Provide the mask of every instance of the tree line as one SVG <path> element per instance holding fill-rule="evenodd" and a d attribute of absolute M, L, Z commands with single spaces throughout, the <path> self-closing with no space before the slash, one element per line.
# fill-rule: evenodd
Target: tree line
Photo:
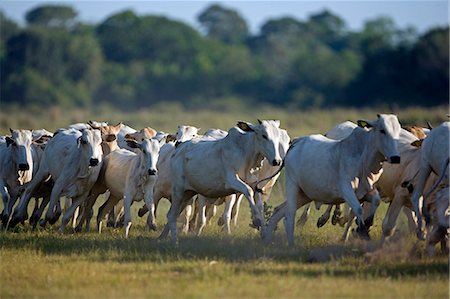
<path fill-rule="evenodd" d="M 98 24 L 82 23 L 75 9 L 66 5 L 43 5 L 26 13 L 26 25 L 21 27 L 0 11 L 0 39 L 1 103 L 8 104 L 49 106 L 57 105 L 90 107 L 103 102 L 121 109 L 147 107 L 163 102 L 178 102 L 190 108 L 217 103 L 243 103 L 251 106 L 258 103 L 294 108 L 346 106 L 405 105 L 433 106 L 449 102 L 449 27 L 434 28 L 420 35 L 414 27 L 398 28 L 390 17 L 383 17 L 367 20 L 361 31 L 351 31 L 344 20 L 327 9 L 311 15 L 305 22 L 288 16 L 269 20 L 262 25 L 258 33 L 252 34 L 245 19 L 236 11 L 217 4 L 206 7 L 198 16 L 199 29 L 162 16 L 140 15 L 130 10 L 118 12 Z"/>

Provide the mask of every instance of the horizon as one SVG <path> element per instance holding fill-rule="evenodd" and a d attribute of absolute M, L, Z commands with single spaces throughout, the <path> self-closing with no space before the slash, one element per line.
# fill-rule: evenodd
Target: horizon
<path fill-rule="evenodd" d="M 197 20 L 197 16 L 210 5 L 216 3 L 230 9 L 236 10 L 246 21 L 252 34 L 257 34 L 264 23 L 271 19 L 276 19 L 286 16 L 293 17 L 301 21 L 306 21 L 311 15 L 327 9 L 344 20 L 349 30 L 361 30 L 367 21 L 383 16 L 387 16 L 393 19 L 397 27 L 402 28 L 414 27 L 420 34 L 432 28 L 445 26 L 449 26 L 447 1 L 395 1 L 391 2 L 377 1 L 283 1 L 279 2 L 253 1 L 224 1 L 220 2 L 202 1 L 135 1 L 131 2 L 113 1 L 83 1 L 75 2 L 66 0 L 60 1 L 0 1 L 0 8 L 6 16 L 21 26 L 26 25 L 25 14 L 32 9 L 40 6 L 52 4 L 59 4 L 71 6 L 77 11 L 79 20 L 84 23 L 99 24 L 110 16 L 130 8 L 139 16 L 146 15 L 157 15 L 164 16 L 170 19 L 184 22 L 200 31 L 200 26 Z"/>

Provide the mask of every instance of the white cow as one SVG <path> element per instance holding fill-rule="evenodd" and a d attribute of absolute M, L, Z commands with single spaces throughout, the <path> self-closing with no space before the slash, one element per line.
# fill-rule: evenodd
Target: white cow
<path fill-rule="evenodd" d="M 215 199 L 207 198 L 201 195 L 198 195 L 199 206 L 197 228 L 197 234 L 200 235 L 208 220 L 208 216 L 211 217 L 214 213 L 214 212 L 207 214 L 207 204 L 219 205 L 225 202 L 225 206 L 221 222 L 224 226 L 224 231 L 228 234 L 232 233 L 230 225 L 233 210 L 234 208 L 234 216 L 235 225 L 238 215 L 239 207 L 243 194 L 234 194 L 223 198 Z M 280 174 L 278 166 L 273 166 L 265 157 L 259 165 L 250 171 L 255 179 L 247 183 L 254 189 L 257 187 L 260 191 L 254 195 L 259 197 L 262 193 L 262 201 L 267 202 L 270 196 L 272 189 Z M 279 145 L 279 154 L 283 160 L 289 148 L 290 138 L 286 130 L 279 129 L 280 140 Z M 259 181 L 264 181 L 263 184 L 256 185 Z M 265 179 L 270 177 L 269 181 Z"/>
<path fill-rule="evenodd" d="M 200 194 L 206 197 L 215 198 L 226 196 L 236 193 L 242 193 L 248 199 L 252 212 L 253 224 L 257 227 L 261 227 L 264 223 L 262 212 L 262 201 L 255 203 L 253 190 L 247 183 L 251 178 L 250 169 L 257 167 L 265 156 L 274 166 L 281 165 L 282 161 L 279 150 L 280 134 L 279 121 L 259 121 L 258 125 L 242 122 L 238 122 L 238 128 L 233 128 L 228 131 L 228 135 L 222 139 L 214 141 L 208 141 L 194 140 L 181 144 L 174 153 L 171 160 L 172 180 L 172 204 L 167 216 L 168 222 L 159 238 L 165 238 L 170 231 L 173 242 L 177 242 L 176 221 L 181 209 L 195 194 Z"/>
<path fill-rule="evenodd" d="M 133 201 L 139 201 L 144 198 L 146 204 L 149 206 L 153 205 L 153 190 L 157 175 L 157 164 L 161 143 L 153 139 L 144 139 L 141 143 L 133 140 L 127 140 L 128 146 L 139 150 L 139 154 L 123 149 L 119 149 L 112 152 L 105 158 L 100 177 L 98 182 L 105 187 L 103 193 L 107 189 L 111 192 L 107 201 L 99 210 L 97 217 L 97 223 L 98 231 L 101 232 L 102 222 L 105 215 L 123 198 L 124 204 L 124 222 L 125 236 L 127 239 L 131 225 L 131 213 L 130 208 Z"/>
<path fill-rule="evenodd" d="M 154 189 L 154 206 L 150 207 L 151 212 L 148 221 L 149 229 L 156 230 L 157 227 L 155 219 L 156 208 L 157 208 L 159 202 L 162 198 L 166 198 L 171 202 L 171 190 L 172 182 L 170 165 L 171 157 L 177 144 L 187 141 L 197 136 L 203 140 L 213 140 L 220 139 L 227 135 L 227 132 L 219 129 L 210 129 L 202 136 L 198 136 L 198 128 L 191 126 L 181 125 L 183 126 L 178 126 L 177 132 L 173 135 L 169 135 L 169 138 L 174 142 L 168 142 L 162 146 L 157 164 L 158 174 Z M 192 214 L 192 205 L 189 203 L 184 211 L 183 220 L 183 231 L 187 232 L 189 228 L 189 221 Z M 150 210 L 146 205 L 139 210 L 139 216 L 141 217 Z"/>
<path fill-rule="evenodd" d="M 425 185 L 429 177 L 432 172 L 438 176 L 445 176 L 448 181 L 448 177 L 449 149 L 450 122 L 445 122 L 438 127 L 433 129 L 424 140 L 422 146 L 421 164 L 418 176 L 418 180 L 413 192 L 411 200 L 412 202 L 414 211 L 417 217 L 417 235 L 419 239 L 424 239 L 424 234 L 423 230 L 422 217 L 419 206 L 419 199 L 423 194 Z M 426 209 L 425 210 L 425 218 L 427 218 Z"/>
<path fill-rule="evenodd" d="M 368 233 L 362 218 L 362 209 L 358 199 L 363 197 L 374 187 L 370 185 L 369 177 L 373 173 L 378 173 L 381 168 L 381 163 L 387 158 L 389 163 L 399 163 L 400 161 L 395 140 L 399 138 L 401 128 L 396 116 L 381 114 L 376 121 L 358 121 L 358 125 L 369 129 L 355 128 L 348 137 L 338 141 L 327 138 L 322 135 L 314 135 L 297 139 L 290 148 L 285 158 L 286 178 L 286 202 L 277 208 L 269 221 L 265 241 L 269 241 L 276 224 L 281 217 L 286 216 L 285 225 L 289 245 L 294 245 L 294 222 L 296 210 L 309 202 L 314 201 L 318 204 L 335 204 L 347 202 L 352 209 L 358 219 L 359 232 L 361 236 L 368 238 Z"/>
<path fill-rule="evenodd" d="M 4 209 L 2 213 L 2 225 L 6 227 L 14 205 L 19 195 L 24 184 L 28 183 L 32 179 L 33 169 L 33 163 L 31 146 L 32 142 L 32 132 L 28 130 L 14 130 L 10 129 L 11 136 L 0 137 L 0 191 L 2 196 Z"/>
<path fill-rule="evenodd" d="M 63 217 L 60 231 L 64 231 L 65 227 L 75 211 L 86 198 L 93 185 L 97 179 L 99 173 L 102 160 L 101 137 L 99 130 L 85 129 L 81 131 L 73 129 L 61 130 L 46 144 L 40 167 L 36 175 L 29 184 L 20 200 L 19 204 L 14 211 L 13 217 L 11 221 L 14 225 L 26 219 L 26 214 L 27 208 L 30 198 L 37 187 L 50 175 L 54 182 L 49 205 L 45 219 L 40 224 L 44 227 L 47 221 L 52 224 L 56 222 L 59 216 L 54 209 L 61 196 L 72 197 L 72 204 Z"/>

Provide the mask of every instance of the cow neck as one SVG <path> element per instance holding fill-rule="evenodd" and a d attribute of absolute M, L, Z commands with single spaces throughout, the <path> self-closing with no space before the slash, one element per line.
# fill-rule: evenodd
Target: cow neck
<path fill-rule="evenodd" d="M 263 154 L 261 153 L 257 150 L 255 145 L 257 141 L 256 138 L 256 134 L 252 132 L 253 133 L 248 133 L 244 135 L 245 145 L 241 148 L 244 148 L 243 153 L 244 157 L 245 155 L 245 160 L 250 162 L 249 166 L 248 173 L 252 169 L 261 167 L 261 163 L 264 158 Z"/>
<path fill-rule="evenodd" d="M 113 140 L 115 141 L 108 142 L 102 141 L 101 146 L 102 146 L 103 156 L 105 156 L 119 148 L 117 142 L 117 140 Z"/>
<path fill-rule="evenodd" d="M 77 146 L 72 152 L 70 159 L 70 161 L 68 165 L 78 165 L 78 169 L 74 169 L 78 179 L 84 179 L 88 177 L 90 173 L 89 171 L 89 167 L 87 163 L 87 161 L 83 161 L 81 160 L 82 156 L 82 148 Z"/>
<path fill-rule="evenodd" d="M 381 168 L 381 163 L 385 160 L 383 155 L 374 147 L 375 141 L 374 143 L 375 132 L 372 130 L 367 131 L 363 129 L 358 127 L 353 130 L 352 134 L 340 142 L 346 147 L 350 147 L 348 151 L 343 151 L 346 152 L 351 153 L 352 158 L 356 160 L 358 167 L 358 177 L 363 178 L 368 176 L 372 173 L 377 173 Z"/>

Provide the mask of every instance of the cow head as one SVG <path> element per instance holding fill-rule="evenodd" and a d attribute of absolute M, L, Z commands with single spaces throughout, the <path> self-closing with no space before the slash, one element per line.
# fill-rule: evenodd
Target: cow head
<path fill-rule="evenodd" d="M 238 122 L 237 126 L 242 130 L 246 132 L 255 132 L 256 144 L 257 150 L 274 166 L 281 165 L 282 161 L 280 154 L 280 143 L 281 135 L 279 127 L 280 123 L 278 120 L 258 120 L 259 124 L 255 125 L 245 122 Z"/>
<path fill-rule="evenodd" d="M 29 182 L 31 178 L 33 170 L 33 164 L 31 151 L 32 137 L 32 132 L 28 130 L 16 130 L 10 129 L 11 135 L 6 137 L 6 143 L 11 153 L 11 158 L 13 162 L 16 166 L 19 174 L 19 179 L 22 184 Z"/>
<path fill-rule="evenodd" d="M 374 145 L 380 153 L 384 155 L 389 163 L 396 164 L 400 163 L 400 157 L 397 148 L 397 144 L 396 139 L 398 141 L 401 130 L 400 124 L 396 115 L 388 114 L 382 114 L 374 121 L 358 121 L 358 125 L 361 127 L 365 127 L 374 132 Z"/>
<path fill-rule="evenodd" d="M 145 139 L 140 142 L 134 140 L 130 139 L 126 141 L 129 147 L 139 149 L 141 157 L 141 167 L 145 167 L 147 175 L 153 176 L 157 175 L 157 168 L 156 166 L 158 161 L 160 148 L 165 142 L 165 138 L 160 141 L 153 139 Z"/>
<path fill-rule="evenodd" d="M 182 125 L 183 126 L 178 126 L 178 129 L 175 135 L 175 137 L 176 141 L 180 143 L 191 140 L 192 139 L 196 137 L 198 137 L 198 131 L 201 129 L 192 126 L 188 126 Z"/>
<path fill-rule="evenodd" d="M 150 139 L 156 136 L 157 132 L 157 131 L 150 127 L 145 127 L 139 131 L 132 133 L 126 134 L 125 137 L 126 140 L 130 139 L 134 140 L 138 142 L 142 142 L 145 139 Z"/>
<path fill-rule="evenodd" d="M 102 141 L 100 130 L 94 129 L 93 130 L 89 129 L 85 129 L 81 131 L 82 135 L 77 139 L 78 145 L 82 152 L 83 160 L 88 162 L 89 167 L 94 167 L 98 165 L 102 160 L 103 153 L 101 145 Z"/>

